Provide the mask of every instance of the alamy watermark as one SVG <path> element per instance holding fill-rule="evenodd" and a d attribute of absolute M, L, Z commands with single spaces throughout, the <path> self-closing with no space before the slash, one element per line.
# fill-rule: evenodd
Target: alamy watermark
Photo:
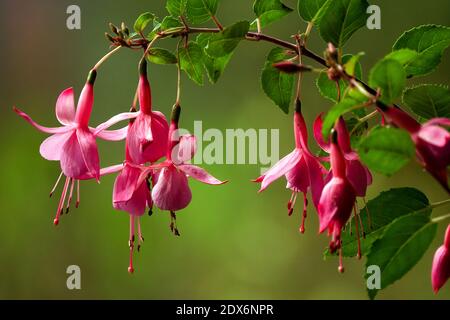
<path fill-rule="evenodd" d="M 216 164 L 250 164 L 264 166 L 260 169 L 263 171 L 272 166 L 279 160 L 279 129 L 257 129 L 251 128 L 245 129 L 239 128 L 222 130 L 215 128 L 209 128 L 204 130 L 202 121 L 194 121 L 194 128 L 192 133 L 196 138 L 196 152 L 191 162 L 198 165 L 205 164 L 209 165 Z M 180 128 L 176 135 L 187 135 L 192 134 L 188 130 Z"/>

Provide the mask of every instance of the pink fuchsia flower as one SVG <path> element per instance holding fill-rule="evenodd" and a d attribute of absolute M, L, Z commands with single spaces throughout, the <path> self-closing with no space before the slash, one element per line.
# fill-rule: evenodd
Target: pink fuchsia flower
<path fill-rule="evenodd" d="M 170 228 L 175 235 L 180 235 L 176 226 L 176 212 L 186 207 L 190 202 L 192 198 L 192 194 L 188 182 L 188 176 L 203 183 L 213 185 L 218 185 L 226 183 L 228 181 L 221 181 L 212 176 L 205 170 L 197 166 L 187 163 L 194 155 L 196 151 L 196 138 L 192 135 L 186 135 L 178 136 L 178 122 L 181 109 L 179 105 L 176 105 L 173 110 L 171 123 L 170 125 L 166 159 L 164 162 L 147 167 L 141 176 L 141 180 L 146 178 L 151 174 L 158 174 L 157 181 L 152 190 L 151 194 L 154 205 L 160 209 L 170 211 L 171 215 L 171 221 Z"/>
<path fill-rule="evenodd" d="M 327 171 L 322 165 L 317 157 L 312 154 L 308 147 L 308 136 L 305 121 L 302 115 L 300 104 L 298 101 L 294 117 L 295 149 L 289 154 L 276 163 L 272 168 L 253 181 L 261 183 L 260 192 L 264 191 L 271 183 L 283 176 L 285 176 L 287 183 L 286 187 L 292 191 L 291 197 L 288 203 L 288 214 L 292 215 L 296 201 L 297 195 L 300 191 L 303 195 L 304 203 L 303 209 L 302 222 L 299 229 L 302 234 L 305 230 L 305 225 L 307 202 L 306 194 L 310 188 L 313 202 L 317 208 L 324 183 L 323 176 Z"/>
<path fill-rule="evenodd" d="M 445 235 L 444 241 L 443 245 L 439 247 L 435 253 L 432 266 L 431 276 L 432 286 L 436 295 L 450 277 L 450 225 L 448 225 Z"/>
<path fill-rule="evenodd" d="M 129 213 L 130 219 L 130 233 L 129 240 L 130 254 L 128 272 L 132 273 L 134 272 L 133 261 L 133 256 L 135 237 L 135 226 L 137 221 L 138 231 L 138 245 L 137 250 L 139 251 L 141 244 L 144 239 L 142 235 L 140 223 L 140 217 L 145 213 L 147 206 L 151 212 L 153 205 L 150 192 L 150 186 L 148 181 L 139 179 L 144 168 L 133 164 L 129 155 L 128 146 L 126 146 L 126 160 L 121 170 L 114 183 L 113 196 L 113 206 L 115 209 L 124 211 Z"/>
<path fill-rule="evenodd" d="M 443 127 L 450 127 L 450 119 L 446 118 L 435 118 L 428 121 L 423 124 L 419 123 L 405 112 L 397 108 L 383 106 L 379 106 L 383 113 L 393 123 L 397 126 L 408 131 L 416 147 L 416 152 L 418 160 L 427 171 L 443 186 L 446 191 L 450 193 L 450 189 L 448 185 L 448 181 L 447 168 L 450 164 L 450 133 Z"/>
<path fill-rule="evenodd" d="M 147 78 L 147 63 L 144 57 L 140 63 L 140 75 L 138 89 L 138 93 L 140 109 L 139 113 L 129 131 L 128 136 L 128 145 L 130 156 L 134 163 L 141 164 L 148 162 L 155 162 L 165 155 L 168 141 L 168 136 L 169 126 L 165 117 L 161 112 L 152 111 L 152 101 L 150 84 Z"/>
<path fill-rule="evenodd" d="M 318 212 L 320 223 L 319 234 L 328 229 L 328 235 L 332 237 L 329 246 L 331 254 L 339 249 L 340 260 L 339 271 L 343 273 L 341 242 L 341 235 L 342 229 L 350 218 L 356 199 L 356 193 L 353 186 L 347 177 L 346 170 L 346 163 L 343 152 L 338 142 L 338 136 L 337 131 L 333 131 L 331 141 L 331 146 L 330 150 L 332 178 L 327 183 L 323 189 L 318 206 Z"/>
<path fill-rule="evenodd" d="M 357 153 L 351 149 L 350 136 L 343 118 L 341 117 L 338 121 L 335 127 L 338 136 L 339 144 L 343 153 L 346 164 L 346 175 L 351 184 L 352 184 L 357 196 L 364 198 L 366 195 L 367 187 L 372 184 L 372 176 L 367 167 L 362 164 Z M 322 118 L 322 113 L 316 119 L 314 123 L 314 137 L 318 144 L 325 152 L 330 153 L 331 145 L 323 140 L 322 127 L 323 123 Z"/>
<path fill-rule="evenodd" d="M 94 178 L 98 181 L 101 175 L 100 171 L 99 158 L 96 142 L 96 137 L 112 141 L 120 140 L 126 137 L 127 128 L 117 130 L 107 131 L 106 129 L 120 121 L 135 117 L 137 113 L 124 113 L 117 115 L 95 128 L 88 127 L 94 99 L 93 87 L 96 76 L 96 70 L 91 70 L 86 83 L 81 93 L 76 110 L 75 109 L 73 88 L 69 88 L 63 91 L 58 98 L 56 104 L 56 116 L 62 127 L 51 128 L 42 126 L 33 121 L 27 114 L 14 107 L 14 111 L 38 130 L 52 135 L 43 142 L 40 147 L 40 153 L 45 159 L 60 162 L 62 172 L 50 194 L 52 195 L 63 175 L 66 177 L 61 197 L 58 206 L 54 224 L 58 224 L 60 215 L 63 210 L 64 203 L 67 195 L 69 196 L 66 208 L 67 213 L 72 199 L 75 182 L 77 183 L 77 208 L 79 203 L 79 180 L 85 180 Z"/>

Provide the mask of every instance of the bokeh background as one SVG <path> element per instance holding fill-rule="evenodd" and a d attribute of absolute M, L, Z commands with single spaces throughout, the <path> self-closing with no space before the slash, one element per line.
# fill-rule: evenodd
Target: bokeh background
<path fill-rule="evenodd" d="M 0 299 L 80 299 L 348 299 L 366 299 L 363 261 L 345 260 L 346 272 L 342 275 L 337 272 L 337 258 L 323 260 L 322 253 L 328 242 L 326 235 L 317 235 L 318 224 L 314 209 L 310 207 L 306 235 L 299 234 L 301 204 L 291 218 L 287 217 L 285 206 L 289 196 L 283 181 L 278 181 L 262 194 L 257 194 L 258 186 L 249 182 L 259 174 L 259 165 L 222 165 L 204 166 L 220 179 L 229 179 L 230 183 L 217 188 L 191 181 L 194 196 L 191 205 L 177 215 L 181 235 L 178 239 L 170 234 L 168 213 L 155 210 L 153 217 L 144 216 L 142 221 L 145 243 L 135 260 L 136 274 L 128 275 L 128 215 L 111 209 L 111 195 L 114 176 L 104 177 L 99 186 L 94 182 L 82 182 L 80 208 L 63 217 L 57 229 L 52 224 L 58 196 L 50 200 L 47 195 L 59 173 L 59 165 L 40 158 L 39 145 L 46 136 L 35 130 L 11 111 L 16 104 L 41 124 L 56 125 L 54 106 L 58 94 L 70 85 L 80 92 L 88 70 L 109 49 L 104 35 L 109 21 L 119 24 L 124 21 L 131 26 L 140 12 L 151 11 L 161 17 L 166 14 L 163 0 L 96 1 L 4 0 L 0 2 L 0 106 L 1 160 L 0 225 Z M 182 125 L 192 130 L 194 120 L 203 120 L 203 128 L 253 128 L 280 129 L 280 157 L 293 148 L 291 117 L 285 115 L 263 94 L 259 81 L 260 71 L 271 44 L 247 42 L 240 44 L 224 75 L 217 84 L 198 87 L 184 76 L 182 102 L 184 109 Z M 418 25 L 430 23 L 450 25 L 450 2 L 446 0 L 370 1 L 382 7 L 382 29 L 370 31 L 364 28 L 351 39 L 345 49 L 347 53 L 366 51 L 362 62 L 366 71 L 389 51 L 396 38 L 405 30 Z M 100 70 L 96 87 L 96 100 L 91 123 L 98 124 L 113 115 L 129 108 L 137 81 L 137 62 L 141 54 L 125 49 L 110 59 Z M 435 242 L 420 263 L 401 280 L 379 294 L 379 299 L 450 299 L 450 284 L 436 296 L 432 293 L 430 281 L 431 260 L 434 250 L 442 241 L 444 228 L 442 224 Z M 431 202 L 448 198 L 436 182 L 415 164 L 411 164 L 389 179 L 375 173 L 373 186 L 368 190 L 368 199 L 391 187 L 414 186 L 425 192 Z M 150 74 L 155 106 L 168 115 L 175 98 L 176 68 L 151 65 Z M 316 91 L 313 75 L 307 74 L 304 83 L 304 114 L 310 125 L 318 112 L 326 110 L 331 104 Z M 252 19 L 252 1 L 222 0 L 217 17 L 226 25 L 241 19 Z M 282 21 L 267 28 L 266 32 L 287 39 L 298 30 L 304 30 L 305 25 L 295 12 Z M 122 162 L 123 143 L 100 143 L 102 166 Z M 449 84 L 450 50 L 436 72 L 419 80 L 424 82 Z M 66 28 L 66 9 L 71 3 L 81 6 L 82 30 L 71 31 Z M 66 267 L 73 264 L 81 266 L 82 289 L 70 291 L 66 287 Z M 308 45 L 317 52 L 324 51 L 324 44 L 315 31 Z M 159 45 L 174 49 L 174 41 L 165 40 Z M 448 213 L 449 208 L 436 210 L 435 215 Z M 286 0 L 293 8 L 296 1 Z"/>

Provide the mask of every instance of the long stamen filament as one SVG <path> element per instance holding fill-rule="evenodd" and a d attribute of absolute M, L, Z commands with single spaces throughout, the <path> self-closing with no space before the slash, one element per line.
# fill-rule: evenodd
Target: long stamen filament
<path fill-rule="evenodd" d="M 72 200 L 73 194 L 74 189 L 75 181 L 72 177 L 71 179 L 71 183 L 69 196 L 66 207 L 66 215 L 69 212 L 70 206 Z"/>
<path fill-rule="evenodd" d="M 63 175 L 63 174 L 62 170 L 56 182 L 49 195 L 49 197 L 53 197 L 52 196 L 58 185 Z"/>
<path fill-rule="evenodd" d="M 354 205 L 354 211 L 355 227 L 355 231 L 357 238 L 358 247 L 357 256 L 358 259 L 361 259 L 361 244 L 360 240 L 359 225 L 358 219 L 356 211 L 356 207 Z"/>
<path fill-rule="evenodd" d="M 56 214 L 54 221 L 54 226 L 58 225 L 59 221 L 59 218 L 61 214 L 62 210 L 68 187 L 70 180 L 70 179 L 71 178 L 67 177 L 65 182 L 61 197 L 59 202 Z"/>
<path fill-rule="evenodd" d="M 134 272 L 133 261 L 134 239 L 136 237 L 134 236 L 135 230 L 134 232 L 135 224 L 134 216 L 130 215 L 130 226 L 129 245 L 130 250 L 129 257 L 129 264 L 128 271 L 130 274 Z"/>

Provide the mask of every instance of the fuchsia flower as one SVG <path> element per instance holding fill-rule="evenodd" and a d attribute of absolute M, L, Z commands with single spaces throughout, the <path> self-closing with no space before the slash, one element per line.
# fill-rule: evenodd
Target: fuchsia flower
<path fill-rule="evenodd" d="M 69 88 L 63 91 L 58 98 L 56 104 L 56 117 L 63 126 L 55 128 L 50 128 L 42 126 L 33 121 L 27 114 L 14 107 L 14 111 L 38 130 L 52 135 L 43 142 L 40 147 L 40 153 L 47 160 L 59 161 L 62 171 L 50 195 L 51 197 L 63 174 L 66 178 L 54 222 L 57 226 L 66 196 L 69 192 L 66 210 L 67 213 L 72 198 L 75 182 L 77 182 L 77 208 L 79 203 L 79 180 L 85 180 L 94 178 L 98 181 L 101 175 L 100 171 L 99 158 L 96 142 L 96 137 L 113 141 L 124 139 L 127 131 L 126 127 L 118 130 L 106 131 L 106 129 L 120 121 L 135 117 L 137 113 L 124 113 L 117 115 L 95 128 L 88 127 L 94 99 L 93 87 L 96 76 L 96 70 L 91 70 L 86 83 L 81 93 L 76 110 L 75 110 L 73 89 Z"/>
<path fill-rule="evenodd" d="M 367 167 L 362 164 L 357 153 L 351 149 L 350 136 L 343 118 L 341 117 L 338 121 L 335 127 L 338 136 L 339 144 L 343 153 L 346 165 L 346 175 L 356 192 L 356 196 L 365 197 L 368 186 L 372 184 L 372 176 Z M 330 153 L 331 145 L 324 141 L 322 133 L 322 114 L 319 114 L 314 123 L 314 135 L 315 139 L 319 145 L 325 152 Z M 331 172 L 329 176 L 331 178 Z"/>
<path fill-rule="evenodd" d="M 450 189 L 448 185 L 447 167 L 450 165 L 450 133 L 442 127 L 450 127 L 450 119 L 446 118 L 435 118 L 428 121 L 421 125 L 414 119 L 405 112 L 397 108 L 382 106 L 378 106 L 381 110 L 388 118 L 395 125 L 408 131 L 416 147 L 416 152 L 418 159 L 426 170 L 444 187 L 446 191 L 450 193 Z"/>
<path fill-rule="evenodd" d="M 292 194 L 287 206 L 289 215 L 293 212 L 298 192 L 303 192 L 304 205 L 302 219 L 302 223 L 299 230 L 303 233 L 305 229 L 304 222 L 305 224 L 307 202 L 306 195 L 309 188 L 311 191 L 313 203 L 317 207 L 323 187 L 323 176 L 327 171 L 322 165 L 317 157 L 312 154 L 308 147 L 308 138 L 306 125 L 302 115 L 300 102 L 298 102 L 294 117 L 294 121 L 295 149 L 289 154 L 279 161 L 264 174 L 253 181 L 262 183 L 259 192 L 264 191 L 270 184 L 279 178 L 284 175 L 287 181 L 287 188 L 292 189 Z"/>
<path fill-rule="evenodd" d="M 337 131 L 333 131 L 332 135 L 330 152 L 332 177 L 327 183 L 323 189 L 318 206 L 318 212 L 320 223 L 319 234 L 328 229 L 328 235 L 332 237 L 329 247 L 332 254 L 341 247 L 341 235 L 342 229 L 350 218 L 356 199 L 356 193 L 354 187 L 347 177 L 346 168 L 346 161 L 342 150 L 339 144 Z M 342 263 L 342 250 L 339 250 L 340 260 L 339 271 L 342 272 L 344 271 Z"/>
<path fill-rule="evenodd" d="M 178 123 L 179 115 L 181 110 L 180 106 L 175 106 L 172 117 L 169 133 L 166 159 L 164 162 L 147 167 L 141 175 L 141 180 L 146 179 L 149 174 L 154 174 L 158 172 L 157 182 L 153 187 L 151 195 L 155 206 L 162 210 L 167 210 L 171 212 L 171 228 L 175 235 L 179 235 L 175 222 L 176 217 L 175 212 L 184 208 L 190 203 L 192 196 L 187 177 L 189 176 L 201 182 L 212 185 L 219 185 L 228 182 L 218 180 L 203 169 L 197 166 L 186 163 L 192 158 L 196 151 L 196 138 L 192 135 L 184 135 L 178 138 Z"/>
<path fill-rule="evenodd" d="M 129 239 L 130 255 L 128 271 L 132 273 L 134 272 L 133 261 L 133 255 L 135 236 L 135 225 L 137 219 L 138 231 L 138 252 L 144 239 L 142 235 L 139 217 L 140 218 L 145 212 L 147 207 L 151 210 L 153 206 L 150 191 L 150 186 L 148 182 L 144 180 L 139 180 L 143 168 L 133 164 L 128 151 L 128 145 L 126 148 L 126 160 L 124 163 L 120 173 L 115 180 L 113 192 L 113 206 L 115 209 L 124 211 L 129 213 L 130 219 L 130 235 Z"/>
<path fill-rule="evenodd" d="M 169 127 L 165 116 L 160 112 L 152 111 L 152 102 L 150 85 L 147 76 L 147 63 L 144 57 L 140 63 L 140 75 L 138 89 L 140 111 L 128 133 L 128 145 L 130 156 L 134 163 L 141 164 L 148 162 L 155 162 L 165 155 L 168 141 L 168 135 Z"/>
<path fill-rule="evenodd" d="M 450 277 L 450 226 L 449 224 L 446 230 L 444 241 L 444 244 L 438 248 L 434 256 L 432 267 L 431 276 L 433 291 L 437 294 L 438 292 Z"/>

